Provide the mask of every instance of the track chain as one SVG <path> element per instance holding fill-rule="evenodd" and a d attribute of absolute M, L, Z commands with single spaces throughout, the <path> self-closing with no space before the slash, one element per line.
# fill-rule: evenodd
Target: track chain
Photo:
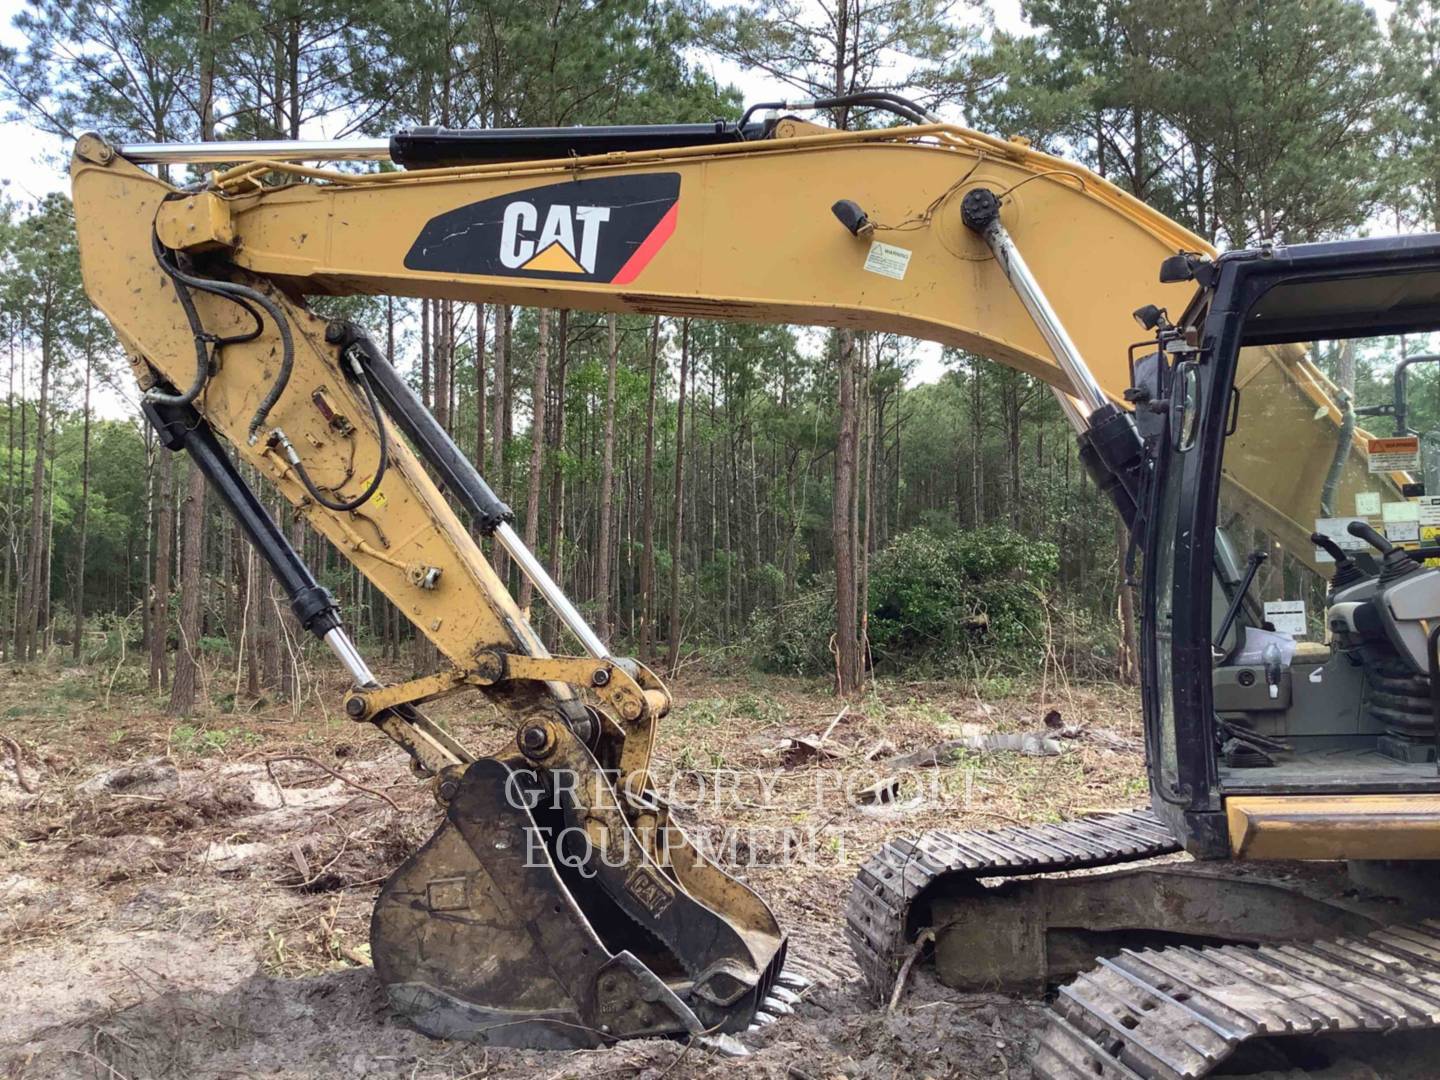
<path fill-rule="evenodd" d="M 1276 1036 L 1336 1035 L 1417 1030 L 1440 1026 L 1440 920 L 1378 929 L 1367 936 L 1265 946 L 1175 947 L 1123 952 L 1062 987 L 1033 1061 L 1035 1075 L 1046 1080 L 1190 1080 L 1209 1074 L 1248 1040 Z"/>
<path fill-rule="evenodd" d="M 892 840 L 863 865 L 854 882 L 846 909 L 846 934 L 867 987 L 876 1000 L 888 999 L 899 969 L 923 925 L 912 925 L 912 914 L 931 887 L 960 880 L 1039 874 L 1121 864 L 1176 852 L 1180 845 L 1149 809 L 1092 816 L 1067 822 L 960 832 L 935 830 L 912 840 Z"/>

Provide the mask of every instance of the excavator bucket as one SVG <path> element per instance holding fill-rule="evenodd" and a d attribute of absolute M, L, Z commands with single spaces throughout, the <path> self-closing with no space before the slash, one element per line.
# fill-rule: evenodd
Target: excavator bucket
<path fill-rule="evenodd" d="M 649 857 L 654 845 L 630 828 L 599 849 L 579 822 L 588 812 L 548 776 L 514 761 L 486 758 L 468 765 L 441 827 L 384 884 L 374 910 L 371 934 L 373 964 L 394 1009 L 430 1036 L 539 1048 L 588 1048 L 625 1038 L 741 1031 L 754 1021 L 784 963 L 785 940 L 767 906 L 749 889 L 707 861 L 672 824 L 666 824 L 664 862 Z"/>

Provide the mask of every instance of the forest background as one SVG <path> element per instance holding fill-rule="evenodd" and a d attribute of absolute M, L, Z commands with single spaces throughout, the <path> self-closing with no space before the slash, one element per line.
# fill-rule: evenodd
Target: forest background
<path fill-rule="evenodd" d="M 92 129 L 120 142 L 384 135 L 398 128 L 668 122 L 737 117 L 757 86 L 801 98 L 874 87 L 900 90 L 950 119 L 1077 159 L 1221 247 L 1440 228 L 1440 12 L 1421 0 L 1379 5 L 1350 0 L 1024 0 L 1019 7 L 926 0 L 769 0 L 733 5 L 677 0 L 37 0 L 17 10 L 0 52 L 0 85 L 13 146 L 0 214 L 0 429 L 0 660 L 107 664 L 119 679 L 165 694 L 174 713 L 287 699 L 297 709 L 311 691 L 308 652 L 281 595 L 185 459 L 163 452 L 143 424 L 124 355 L 82 290 L 62 159 L 38 185 L 30 157 Z M 605 637 L 670 673 L 698 663 L 826 675 L 848 694 L 876 673 L 946 674 L 1002 682 L 1054 665 L 1073 677 L 1133 680 L 1135 627 L 1118 520 L 1087 479 L 1055 401 L 1035 380 L 980 358 L 895 336 L 389 298 L 317 303 L 369 325 L 440 420 L 519 515 L 518 528 Z M 432 650 L 360 574 L 266 494 L 370 656 L 422 672 L 435 662 Z M 1386 401 L 1397 351 L 1385 344 L 1316 358 L 1362 405 Z M 1419 369 L 1411 375 L 1412 424 L 1440 428 L 1440 383 Z M 888 124 L 887 115 L 838 109 L 822 119 L 849 128 Z M 537 609 L 542 632 L 555 642 L 555 621 Z"/>

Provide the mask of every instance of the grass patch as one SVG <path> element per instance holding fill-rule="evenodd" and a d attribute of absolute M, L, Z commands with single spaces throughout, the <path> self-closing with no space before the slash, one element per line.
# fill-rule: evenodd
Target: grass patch
<path fill-rule="evenodd" d="M 210 728 L 183 723 L 171 732 L 170 745 L 172 751 L 197 756 L 204 756 L 221 752 L 235 746 L 254 746 L 263 742 L 263 736 L 256 731 L 245 729 Z"/>

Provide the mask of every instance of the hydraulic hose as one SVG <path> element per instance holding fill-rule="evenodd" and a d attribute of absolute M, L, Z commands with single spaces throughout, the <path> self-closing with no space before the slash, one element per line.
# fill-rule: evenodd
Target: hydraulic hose
<path fill-rule="evenodd" d="M 195 276 L 184 271 L 168 257 L 174 254 L 161 243 L 157 232 L 152 229 L 152 246 L 157 262 L 172 281 L 179 302 L 191 328 L 196 350 L 196 371 L 190 387 L 177 395 L 153 388 L 144 396 L 149 401 L 175 407 L 188 406 L 199 396 L 209 378 L 212 359 L 211 349 L 254 340 L 263 332 L 263 320 L 253 304 L 263 309 L 273 322 L 281 339 L 282 353 L 279 372 L 248 424 L 248 441 L 253 446 L 270 412 L 285 390 L 293 370 L 294 354 L 293 334 L 282 309 L 260 291 L 238 283 Z M 378 489 L 388 465 L 388 439 L 380 407 L 362 365 L 351 362 L 352 372 L 362 389 L 377 430 L 380 458 L 368 488 L 354 500 L 338 501 L 330 498 L 315 485 L 294 448 L 282 431 L 276 429 L 275 434 L 306 490 L 319 504 L 335 512 L 350 512 L 365 504 Z M 207 332 L 194 303 L 192 289 L 220 296 L 243 308 L 254 321 L 254 328 L 245 333 L 222 338 Z"/>
<path fill-rule="evenodd" d="M 352 500 L 339 501 L 330 498 L 315 484 L 305 468 L 298 453 L 283 432 L 278 428 L 272 433 L 306 490 L 320 505 L 332 511 L 344 513 L 352 512 L 365 504 L 379 488 L 388 467 L 388 439 L 383 414 L 363 367 L 352 361 L 351 368 L 363 391 L 376 428 L 379 445 L 379 456 L 373 477 L 366 489 Z"/>
<path fill-rule="evenodd" d="M 1356 425 L 1356 416 L 1349 394 L 1342 390 L 1339 395 L 1340 400 L 1341 418 L 1336 444 L 1322 488 L 1320 504 L 1322 518 L 1333 516 L 1335 497 L 1352 444 Z"/>
<path fill-rule="evenodd" d="M 175 395 L 154 387 L 145 394 L 147 400 L 175 406 L 188 405 L 198 397 L 209 377 L 212 359 L 211 344 L 216 348 L 252 340 L 259 336 L 263 328 L 259 314 L 246 301 L 233 297 L 226 297 L 245 309 L 255 322 L 254 328 L 247 333 L 223 338 L 216 337 L 206 331 L 190 294 L 190 287 L 203 288 L 206 281 L 187 274 L 167 259 L 167 251 L 160 242 L 157 234 L 152 231 L 152 246 L 157 262 L 170 278 L 180 304 L 192 331 L 196 350 L 196 373 L 189 388 Z"/>
<path fill-rule="evenodd" d="M 262 308 L 275 324 L 282 346 L 280 369 L 273 384 L 262 400 L 249 424 L 248 436 L 251 446 L 257 441 L 259 431 L 287 385 L 293 368 L 294 352 L 293 335 L 285 315 L 273 301 L 258 290 L 237 283 L 195 276 L 184 271 L 167 259 L 167 250 L 152 230 L 152 245 L 158 263 L 171 279 L 194 336 L 197 356 L 196 375 L 190 387 L 182 393 L 174 394 L 153 390 L 146 394 L 149 399 L 172 405 L 189 405 L 200 393 L 209 377 L 211 356 L 208 346 L 211 342 L 217 347 L 254 340 L 263 331 L 263 323 L 255 307 Z M 190 294 L 190 288 L 218 295 L 243 308 L 255 322 L 254 328 L 243 334 L 220 338 L 206 331 Z"/>
<path fill-rule="evenodd" d="M 743 133 L 753 114 L 763 109 L 776 109 L 793 108 L 805 110 L 820 109 L 854 105 L 881 108 L 916 124 L 926 124 L 936 121 L 916 103 L 899 95 L 886 91 L 862 91 L 857 93 L 797 102 L 780 101 L 755 103 L 747 108 L 738 126 L 739 131 Z"/>

